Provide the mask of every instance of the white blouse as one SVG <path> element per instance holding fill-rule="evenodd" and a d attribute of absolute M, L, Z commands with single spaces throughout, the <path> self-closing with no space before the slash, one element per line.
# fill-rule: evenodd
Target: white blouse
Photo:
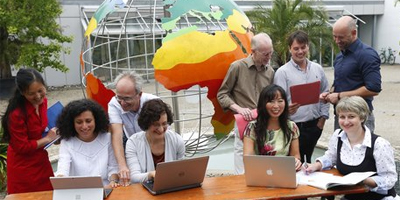
<path fill-rule="evenodd" d="M 146 138 L 146 135 L 144 131 L 142 131 L 131 136 L 128 140 L 126 146 L 126 159 L 130 170 L 131 182 L 134 183 L 142 182 L 147 180 L 148 172 L 155 170 L 154 163 L 152 155 L 150 146 Z M 185 145 L 183 140 L 181 136 L 173 131 L 168 129 L 165 133 L 165 162 L 183 159 L 185 152 Z"/>
<path fill-rule="evenodd" d="M 100 175 L 103 180 L 103 185 L 108 185 L 110 176 L 118 173 L 118 166 L 114 154 L 111 143 L 111 134 L 107 132 L 108 133 L 99 133 L 96 139 L 90 142 L 85 142 L 81 140 L 76 137 L 69 138 L 68 140 L 62 139 L 59 154 L 58 168 L 55 175 L 74 176 L 83 176 Z"/>
<path fill-rule="evenodd" d="M 364 160 L 367 147 L 372 147 L 371 135 L 370 131 L 365 125 L 365 134 L 364 139 L 362 143 L 356 145 L 352 148 L 347 136 L 347 135 L 343 130 L 339 135 L 340 129 L 339 129 L 334 132 L 330 139 L 328 149 L 323 156 L 316 159 L 318 161 L 322 164 L 322 169 L 329 169 L 337 164 L 337 145 L 339 137 L 343 142 L 340 154 L 340 159 L 342 163 L 351 166 L 356 166 L 360 164 Z M 397 175 L 394 157 L 393 149 L 388 141 L 381 137 L 378 137 L 375 142 L 373 153 L 376 165 L 377 171 L 377 175 L 371 177 L 376 183 L 378 187 L 370 188 L 371 191 L 376 192 L 382 194 L 386 194 L 386 191 L 392 188 L 397 180 Z M 393 197 L 386 197 L 382 200 L 389 200 L 394 199 Z"/>

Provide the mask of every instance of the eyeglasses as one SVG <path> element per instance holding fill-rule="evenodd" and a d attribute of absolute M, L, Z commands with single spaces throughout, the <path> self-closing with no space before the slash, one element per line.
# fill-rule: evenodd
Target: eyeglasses
<path fill-rule="evenodd" d="M 130 103 L 134 101 L 136 96 L 138 95 L 134 95 L 133 97 L 121 97 L 117 95 L 115 95 L 115 97 L 118 102 L 122 102 L 123 101 L 127 103 Z"/>

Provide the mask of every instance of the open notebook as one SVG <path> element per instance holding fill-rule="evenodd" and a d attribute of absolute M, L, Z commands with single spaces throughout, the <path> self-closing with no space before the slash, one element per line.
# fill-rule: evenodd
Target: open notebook
<path fill-rule="evenodd" d="M 314 172 L 310 174 L 306 174 L 302 171 L 298 171 L 297 174 L 298 183 L 301 184 L 308 185 L 322 189 L 327 190 L 333 187 L 340 186 L 346 186 L 355 185 L 361 182 L 367 178 L 377 173 L 375 172 L 370 171 L 368 172 L 356 172 L 350 173 L 344 176 L 336 176 L 332 174 L 321 172 Z"/>
<path fill-rule="evenodd" d="M 164 193 L 197 187 L 200 187 L 204 179 L 209 158 L 209 156 L 205 156 L 203 157 L 199 157 L 169 162 L 158 163 L 156 170 L 156 174 L 154 180 L 148 181 L 143 182 L 142 184 L 151 194 L 156 195 Z"/>
<path fill-rule="evenodd" d="M 104 189 L 101 176 L 72 176 L 68 177 L 49 177 L 54 190 L 53 193 L 53 200 L 72 200 L 76 199 L 81 200 L 101 200 L 107 197 L 111 193 L 112 189 Z"/>

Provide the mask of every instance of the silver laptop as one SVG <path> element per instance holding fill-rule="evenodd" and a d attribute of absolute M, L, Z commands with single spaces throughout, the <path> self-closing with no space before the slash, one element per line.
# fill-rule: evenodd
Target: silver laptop
<path fill-rule="evenodd" d="M 53 200 L 102 200 L 107 197 L 111 193 L 112 189 L 104 189 L 101 176 L 72 176 L 68 177 L 49 177 L 54 190 L 53 193 Z"/>
<path fill-rule="evenodd" d="M 244 155 L 244 159 L 245 177 L 247 186 L 263 186 L 267 187 L 288 188 L 297 188 L 296 177 L 295 162 L 295 158 L 291 156 L 271 156 L 249 155 Z"/>
<path fill-rule="evenodd" d="M 158 163 L 156 170 L 156 174 L 154 180 L 145 181 L 142 184 L 151 194 L 156 195 L 164 193 L 182 190 L 196 187 L 200 187 L 204 179 L 209 158 L 209 156 L 203 156 L 205 157 L 200 157 L 181 160 L 169 162 Z"/>

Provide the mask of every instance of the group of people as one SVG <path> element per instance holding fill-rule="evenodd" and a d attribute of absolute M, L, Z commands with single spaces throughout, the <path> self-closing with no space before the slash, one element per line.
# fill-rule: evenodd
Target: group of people
<path fill-rule="evenodd" d="M 397 177 L 393 149 L 388 141 L 374 134 L 374 121 L 372 101 L 374 96 L 378 95 L 381 90 L 380 60 L 375 50 L 358 39 L 356 20 L 349 16 L 343 16 L 333 25 L 333 37 L 340 50 L 334 62 L 334 82 L 330 88 L 322 67 L 318 64 L 308 59 L 309 47 L 308 34 L 300 30 L 291 33 L 287 41 L 291 59 L 275 72 L 268 64 L 273 52 L 272 39 L 265 33 L 256 34 L 252 39 L 251 44 L 252 54 L 245 58 L 232 63 L 218 92 L 217 97 L 222 108 L 241 115 L 249 122 L 242 136 L 235 127 L 234 156 L 235 174 L 244 174 L 243 155 L 278 155 L 295 157 L 295 168 L 310 173 L 316 171 L 336 167 L 344 175 L 355 172 L 375 171 L 375 175 L 363 181 L 371 190 L 364 194 L 345 195 L 342 199 L 385 199 L 400 199 L 395 192 L 394 187 Z M 311 156 L 324 127 L 325 122 L 329 117 L 329 107 L 331 103 L 334 107 L 335 123 L 335 130 L 331 137 L 327 151 L 312 164 L 302 165 L 302 163 L 311 161 Z M 290 87 L 296 85 L 316 82 L 320 82 L 319 94 L 320 101 L 314 104 L 302 105 L 292 101 Z M 252 115 L 252 109 L 257 109 L 257 116 Z"/>
<path fill-rule="evenodd" d="M 57 119 L 56 127 L 48 130 L 46 87 L 45 83 L 40 73 L 33 69 L 19 69 L 16 78 L 16 91 L 11 99 L 1 122 L 4 129 L 3 141 L 9 142 L 7 165 L 7 184 L 8 194 L 39 191 L 52 190 L 49 177 L 101 175 L 104 188 L 114 188 L 155 178 L 155 170 L 158 163 L 182 159 L 185 153 L 185 145 L 181 136 L 168 128 L 173 122 L 173 116 L 169 105 L 154 95 L 142 93 L 142 79 L 134 72 L 123 73 L 116 78 L 116 95 L 110 100 L 107 113 L 98 103 L 88 99 L 73 100 L 66 105 Z M 44 146 L 57 138 L 61 138 L 57 170 L 54 174 Z"/>
<path fill-rule="evenodd" d="M 243 154 L 295 156 L 295 168 L 310 173 L 336 166 L 343 175 L 357 171 L 375 171 L 377 174 L 363 181 L 370 189 L 369 193 L 357 195 L 346 195 L 344 199 L 393 199 L 397 197 L 393 187 L 397 179 L 393 151 L 388 141 L 374 134 L 374 122 L 372 100 L 381 90 L 380 61 L 377 52 L 357 39 L 357 21 L 346 15 L 337 21 L 333 27 L 333 37 L 341 51 L 334 62 L 334 82 L 330 88 L 322 67 L 308 59 L 309 41 L 307 33 L 299 30 L 289 35 L 288 42 L 291 59 L 275 72 L 269 64 L 273 51 L 273 43 L 268 34 L 260 33 L 251 38 L 251 55 L 232 63 L 218 92 L 217 97 L 222 108 L 241 115 L 250 122 L 242 136 L 235 127 L 235 146 L 234 159 L 236 175 L 244 173 L 243 164 Z M 57 121 L 57 128 L 47 129 L 47 110 L 46 87 L 43 79 L 39 73 L 32 69 L 19 69 L 16 78 L 17 88 L 1 121 L 4 132 L 3 140 L 9 142 L 7 165 L 7 185 L 9 194 L 16 193 L 49 190 L 53 189 L 48 177 L 61 176 L 102 175 L 104 186 L 112 187 L 145 181 L 155 177 L 157 163 L 182 159 L 185 153 L 185 146 L 182 137 L 168 128 L 173 123 L 173 115 L 169 106 L 156 96 L 142 92 L 142 78 L 134 72 L 121 73 L 115 80 L 115 95 L 108 104 L 108 113 L 94 101 L 85 99 L 73 101 L 66 105 Z M 329 102 L 335 106 L 335 128 L 324 156 L 320 157 L 306 168 L 302 167 L 302 163 L 311 161 L 311 156 L 324 127 L 325 122 L 329 117 Z M 320 103 L 301 105 L 291 99 L 290 86 L 320 81 Z M 42 147 L 59 136 L 61 140 L 57 172 L 53 173 L 47 153 Z M 257 117 L 252 116 L 252 108 L 257 110 Z M 44 131 L 48 131 L 46 136 L 41 136 Z"/>

